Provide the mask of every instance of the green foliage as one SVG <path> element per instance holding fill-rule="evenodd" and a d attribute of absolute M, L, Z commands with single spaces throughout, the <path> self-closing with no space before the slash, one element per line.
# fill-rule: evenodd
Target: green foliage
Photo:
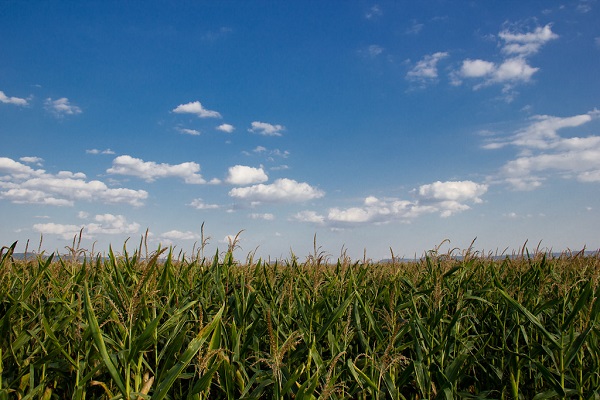
<path fill-rule="evenodd" d="M 352 262 L 345 257 L 330 265 L 318 247 L 305 263 L 293 260 L 273 263 L 250 259 L 244 265 L 234 259 L 235 241 L 225 254 L 215 254 L 214 258 L 175 256 L 164 248 L 142 258 L 141 252 L 115 254 L 111 248 L 106 258 L 72 249 L 71 257 L 50 257 L 25 260 L 12 259 L 16 243 L 0 250 L 0 398 L 143 399 L 246 399 L 269 398 L 322 399 L 340 398 L 443 399 L 463 398 L 493 399 L 600 398 L 600 256 L 523 254 L 498 260 L 466 253 L 459 257 L 430 251 L 421 261 L 380 263 Z"/>

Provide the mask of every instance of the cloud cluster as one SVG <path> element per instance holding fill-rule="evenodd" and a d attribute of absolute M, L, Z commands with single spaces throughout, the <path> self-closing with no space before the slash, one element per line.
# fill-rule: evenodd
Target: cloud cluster
<path fill-rule="evenodd" d="M 81 114 L 82 112 L 81 108 L 75 105 L 71 104 L 68 99 L 68 98 L 64 97 L 56 100 L 52 100 L 52 98 L 47 98 L 44 103 L 47 110 L 57 117 L 60 118 L 66 115 L 74 115 Z"/>
<path fill-rule="evenodd" d="M 516 158 L 507 162 L 500 170 L 498 178 L 508 183 L 518 190 L 530 190 L 539 187 L 547 177 L 556 173 L 565 178 L 574 178 L 582 182 L 600 182 L 600 136 L 595 135 L 584 137 L 573 136 L 567 137 L 559 135 L 559 131 L 570 128 L 576 128 L 600 118 L 600 111 L 594 110 L 585 114 L 568 117 L 559 117 L 544 115 L 540 115 L 532 117 L 529 124 L 506 139 L 496 139 L 488 141 L 483 147 L 487 149 L 495 149 L 512 146 L 518 149 L 519 153 Z"/>
<path fill-rule="evenodd" d="M 265 136 L 282 136 L 282 132 L 286 129 L 283 125 L 273 125 L 269 123 L 255 121 L 251 123 L 251 127 L 248 131 L 252 133 L 256 133 Z"/>
<path fill-rule="evenodd" d="M 109 149 L 100 150 L 98 149 L 88 149 L 87 151 L 86 149 L 86 154 L 91 154 L 96 155 L 100 154 L 105 155 L 114 155 L 115 153 L 113 150 Z"/>
<path fill-rule="evenodd" d="M 20 157 L 19 160 L 25 163 L 32 164 L 34 164 L 41 167 L 44 160 L 42 158 L 33 156 L 29 157 L 25 156 L 26 157 Z"/>
<path fill-rule="evenodd" d="M 269 213 L 252 213 L 248 216 L 252 219 L 259 220 L 263 220 L 270 221 L 275 219 L 275 217 L 273 214 Z"/>
<path fill-rule="evenodd" d="M 242 200 L 263 203 L 292 202 L 302 202 L 323 197 L 324 192 L 311 186 L 307 183 L 303 182 L 298 182 L 292 179 L 282 178 L 275 181 L 271 184 L 260 184 L 247 187 L 235 188 L 229 191 L 229 196 Z"/>
<path fill-rule="evenodd" d="M 221 114 L 219 112 L 205 109 L 203 105 L 198 101 L 178 105 L 172 112 L 177 113 L 184 113 L 193 114 L 201 118 L 221 118 Z"/>
<path fill-rule="evenodd" d="M 235 129 L 235 127 L 233 125 L 224 123 L 218 126 L 216 129 L 223 132 L 228 133 L 232 133 Z"/>
<path fill-rule="evenodd" d="M 183 179 L 186 183 L 193 184 L 204 184 L 206 182 L 200 174 L 200 165 L 194 162 L 187 162 L 173 165 L 165 163 L 157 163 L 150 161 L 146 161 L 126 155 L 116 157 L 113 161 L 112 166 L 106 173 L 119 175 L 134 176 L 142 179 L 148 182 L 152 182 L 159 178 L 177 177 Z"/>
<path fill-rule="evenodd" d="M 240 165 L 236 165 L 229 168 L 227 177 L 226 182 L 233 185 L 249 185 L 253 184 L 266 182 L 268 178 L 262 167 L 258 168 Z"/>
<path fill-rule="evenodd" d="M 111 204 L 122 203 L 140 207 L 148 196 L 147 191 L 122 188 L 110 188 L 103 182 L 96 180 L 87 181 L 85 174 L 79 172 L 61 171 L 56 174 L 51 174 L 42 169 L 34 169 L 29 166 L 5 157 L 0 157 L 0 198 L 14 203 L 25 204 L 41 204 L 59 206 L 73 206 L 75 201 L 96 201 Z"/>
<path fill-rule="evenodd" d="M 406 78 L 409 80 L 424 83 L 435 81 L 438 77 L 438 72 L 437 65 L 439 61 L 449 56 L 448 52 L 436 52 L 436 53 L 429 55 L 424 56 L 424 58 L 416 63 L 416 64 L 407 74 Z"/>
<path fill-rule="evenodd" d="M 177 131 L 178 131 L 182 134 L 194 136 L 198 136 L 202 133 L 201 132 L 195 129 L 183 128 L 179 128 L 178 126 Z"/>
<path fill-rule="evenodd" d="M 202 198 L 197 198 L 187 205 L 200 210 L 216 209 L 220 208 L 220 206 L 216 204 L 208 204 L 204 202 Z"/>
<path fill-rule="evenodd" d="M 170 243 L 175 242 L 182 240 L 198 240 L 202 236 L 197 233 L 189 231 L 184 232 L 176 230 L 170 230 L 172 231 L 165 232 L 160 235 L 159 240 Z"/>
<path fill-rule="evenodd" d="M 80 225 L 51 223 L 35 224 L 32 228 L 38 232 L 47 235 L 58 235 L 67 240 L 79 235 L 79 232 L 83 229 L 82 236 L 87 239 L 91 239 L 100 234 L 110 235 L 125 234 L 133 234 L 138 232 L 140 228 L 139 224 L 134 222 L 130 223 L 123 215 L 103 214 L 99 214 L 94 217 L 94 222 Z"/>
<path fill-rule="evenodd" d="M 10 97 L 6 95 L 3 91 L 0 91 L 0 103 L 9 104 L 20 106 L 27 106 L 28 104 L 27 100 L 22 98 L 14 97 Z"/>
<path fill-rule="evenodd" d="M 469 203 L 481 203 L 480 197 L 487 192 L 488 186 L 470 181 L 453 181 L 439 182 L 423 185 L 412 191 L 416 196 L 416 200 L 389 199 L 382 199 L 372 196 L 366 198 L 361 206 L 346 208 L 330 208 L 325 216 L 312 211 L 304 211 L 296 214 L 293 218 L 299 221 L 336 227 L 375 223 L 388 223 L 394 221 L 408 221 L 424 214 L 439 213 L 441 217 L 448 217 L 454 214 L 470 209 Z"/>
<path fill-rule="evenodd" d="M 551 23 L 542 27 L 536 27 L 532 32 L 517 32 L 507 29 L 502 30 L 498 35 L 501 42 L 501 53 L 506 57 L 500 62 L 495 62 L 479 59 L 464 59 L 459 71 L 454 71 L 451 77 L 453 85 L 461 85 L 464 79 L 475 80 L 474 90 L 494 84 L 502 84 L 504 93 L 509 93 L 516 84 L 529 82 L 539 69 L 529 65 L 527 58 L 536 53 L 548 42 L 560 37 L 551 30 Z"/>

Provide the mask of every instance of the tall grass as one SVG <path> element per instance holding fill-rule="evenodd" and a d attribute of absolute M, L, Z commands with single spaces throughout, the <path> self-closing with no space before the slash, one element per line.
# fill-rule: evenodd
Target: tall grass
<path fill-rule="evenodd" d="M 79 251 L 74 244 L 70 256 L 15 260 L 12 256 L 16 243 L 0 251 L 0 398 L 142 399 L 275 398 L 318 399 L 345 398 L 430 399 L 434 398 L 521 399 L 571 398 L 592 399 L 600 397 L 599 255 L 566 254 L 556 257 L 546 253 L 524 254 L 499 260 L 466 251 L 460 257 L 431 250 L 420 261 L 380 263 L 354 262 L 344 256 L 331 264 L 318 249 L 303 263 L 294 258 L 267 264 L 261 260 L 235 261 L 235 239 L 227 252 L 207 258 L 200 252 L 189 258 L 165 248 L 142 256 L 142 247 L 130 254 L 124 246 L 120 255 L 109 249 L 106 258 Z"/>

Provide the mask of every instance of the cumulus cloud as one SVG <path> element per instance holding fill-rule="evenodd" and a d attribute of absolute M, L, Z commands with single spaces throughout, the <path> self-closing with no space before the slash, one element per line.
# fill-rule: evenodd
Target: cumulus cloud
<path fill-rule="evenodd" d="M 335 227 L 369 224 L 386 224 L 394 221 L 407 222 L 422 215 L 436 213 L 445 218 L 460 212 L 470 209 L 470 203 L 479 203 L 483 200 L 479 197 L 487 192 L 488 186 L 470 181 L 455 181 L 439 182 L 423 185 L 412 191 L 416 198 L 412 200 L 408 200 L 393 198 L 385 198 L 381 199 L 373 196 L 366 197 L 361 205 L 345 208 L 334 207 L 329 209 L 326 216 L 312 211 L 303 211 L 293 216 L 294 220 Z"/>
<path fill-rule="evenodd" d="M 486 86 L 497 83 L 503 83 L 507 89 L 519 82 L 529 82 L 533 76 L 539 69 L 530 66 L 525 59 L 517 57 L 504 60 L 501 64 L 496 64 L 492 62 L 481 60 L 472 60 L 468 59 L 463 61 L 462 66 L 459 73 L 462 78 L 483 78 L 483 82 L 474 86 L 474 89 L 479 89 Z M 461 81 L 455 79 L 455 83 L 461 84 Z"/>
<path fill-rule="evenodd" d="M 595 110 L 588 113 L 569 117 L 559 117 L 544 115 L 531 117 L 528 125 L 517 131 L 511 136 L 505 139 L 497 139 L 486 144 L 483 148 L 492 149 L 513 146 L 519 151 L 517 157 L 505 163 L 498 174 L 500 179 L 508 183 L 517 190 L 531 190 L 541 186 L 548 176 L 555 174 L 568 179 L 573 178 L 583 182 L 600 182 L 600 136 L 595 135 L 584 137 L 573 136 L 569 137 L 561 136 L 559 132 L 566 129 L 574 129 L 597 119 L 600 115 L 599 111 Z"/>
<path fill-rule="evenodd" d="M 230 189 L 229 196 L 247 201 L 258 202 L 301 202 L 324 197 L 324 192 L 311 186 L 307 183 L 294 181 L 296 180 L 284 178 L 278 179 L 271 184 L 260 184 L 247 187 Z"/>
<path fill-rule="evenodd" d="M 260 219 L 269 221 L 275 219 L 274 215 L 270 213 L 252 213 L 248 216 L 252 219 L 258 220 Z"/>
<path fill-rule="evenodd" d="M 438 76 L 437 64 L 441 60 L 449 56 L 448 52 L 437 52 L 430 55 L 426 55 L 422 60 L 418 61 L 414 67 L 407 73 L 406 78 L 412 81 L 418 81 L 423 83 L 428 82 L 432 82 L 436 80 Z"/>
<path fill-rule="evenodd" d="M 148 195 L 147 191 L 122 188 L 110 188 L 103 182 L 96 180 L 87 181 L 85 174 L 66 171 L 60 171 L 55 174 L 51 174 L 42 169 L 35 169 L 6 157 L 0 157 L 0 199 L 5 199 L 15 203 L 28 204 L 42 204 L 60 206 L 72 206 L 75 201 L 83 200 L 88 201 L 98 201 L 112 204 L 123 203 L 135 206 L 141 206 Z"/>
<path fill-rule="evenodd" d="M 81 114 L 82 112 L 81 108 L 75 105 L 71 104 L 68 99 L 68 98 L 64 97 L 56 100 L 52 100 L 51 98 L 47 98 L 45 102 L 45 108 L 57 117 L 62 117 L 66 115 L 74 115 Z"/>
<path fill-rule="evenodd" d="M 201 238 L 200 234 L 190 231 L 186 231 L 184 232 L 176 230 L 171 230 L 163 233 L 159 236 L 159 240 L 168 241 L 192 240 L 197 240 Z"/>
<path fill-rule="evenodd" d="M 247 131 L 265 136 L 282 136 L 282 132 L 286 128 L 282 125 L 273 125 L 269 123 L 255 121 L 251 123 L 251 128 Z"/>
<path fill-rule="evenodd" d="M 462 66 L 460 72 L 463 77 L 474 78 L 478 78 L 488 76 L 492 74 L 496 69 L 496 65 L 492 62 L 476 59 L 478 60 L 472 60 L 468 59 L 463 61 Z"/>
<path fill-rule="evenodd" d="M 551 31 L 551 24 L 548 24 L 543 27 L 536 27 L 533 32 L 521 33 L 504 30 L 499 33 L 498 37 L 504 41 L 504 45 L 501 52 L 511 55 L 526 56 L 537 53 L 544 44 L 551 40 L 557 39 L 559 36 Z"/>
<path fill-rule="evenodd" d="M 314 211 L 305 210 L 300 212 L 299 212 L 292 217 L 292 219 L 297 221 L 304 222 L 312 223 L 317 225 L 321 225 L 325 223 L 325 216 L 321 215 Z"/>
<path fill-rule="evenodd" d="M 229 168 L 227 177 L 226 182 L 233 185 L 247 185 L 266 182 L 268 178 L 262 167 L 258 168 L 240 165 L 236 165 Z"/>
<path fill-rule="evenodd" d="M 93 238 L 100 234 L 110 235 L 127 234 L 133 234 L 139 231 L 140 225 L 134 222 L 130 223 L 123 215 L 103 214 L 99 214 L 94 217 L 94 222 L 80 225 L 51 223 L 36 224 L 32 227 L 36 231 L 46 235 L 57 235 L 67 240 L 71 239 L 79 234 L 82 228 L 83 230 L 82 236 L 88 239 Z"/>
<path fill-rule="evenodd" d="M 201 210 L 212 209 L 216 209 L 220 208 L 220 206 L 216 204 L 209 204 L 204 202 L 202 198 L 199 198 L 195 199 L 189 204 L 188 205 L 194 208 Z"/>
<path fill-rule="evenodd" d="M 87 149 L 86 152 L 86 154 L 91 154 L 96 155 L 100 154 L 105 155 L 114 155 L 115 153 L 113 150 L 109 149 L 100 150 L 98 149 Z"/>
<path fill-rule="evenodd" d="M 83 226 L 75 225 L 62 224 L 52 223 L 45 223 L 43 224 L 35 224 L 33 227 L 34 230 L 45 235 L 57 235 L 62 237 L 66 240 L 72 239 L 76 236 L 78 236 Z"/>
<path fill-rule="evenodd" d="M 539 67 L 532 67 L 526 58 L 537 53 L 545 43 L 560 37 L 551 30 L 551 23 L 541 27 L 537 27 L 529 32 L 520 32 L 515 29 L 503 29 L 498 35 L 501 46 L 501 52 L 504 58 L 501 62 L 495 62 L 479 59 L 466 59 L 462 61 L 461 67 L 450 75 L 452 84 L 457 85 L 462 84 L 465 78 L 476 82 L 473 87 L 475 90 L 495 84 L 503 84 L 503 91 L 507 96 L 507 100 L 512 100 L 515 93 L 511 93 L 514 87 L 519 84 L 530 82 L 535 73 L 539 71 Z"/>
<path fill-rule="evenodd" d="M 206 182 L 199 173 L 200 171 L 200 165 L 194 162 L 187 162 L 173 165 L 165 163 L 158 163 L 135 158 L 128 155 L 125 155 L 114 158 L 112 167 L 107 170 L 107 173 L 111 174 L 133 176 L 140 178 L 148 182 L 152 182 L 159 178 L 163 178 L 176 177 L 184 179 L 185 182 L 191 184 L 204 184 Z"/>
<path fill-rule="evenodd" d="M 184 134 L 194 136 L 198 136 L 202 133 L 199 131 L 194 129 L 182 128 L 175 128 L 182 134 Z"/>
<path fill-rule="evenodd" d="M 5 199 L 17 204 L 36 204 L 56 206 L 73 206 L 74 202 L 70 199 L 54 197 L 45 192 L 40 190 L 21 188 L 9 188 L 8 190 L 0 192 L 0 199 Z"/>
<path fill-rule="evenodd" d="M 480 196 L 486 193 L 488 186 L 484 184 L 480 184 L 470 181 L 448 181 L 444 182 L 438 181 L 430 184 L 420 186 L 418 190 L 418 194 L 422 199 L 426 199 L 438 201 L 455 201 L 459 202 L 464 201 L 472 201 L 479 204 L 481 201 Z"/>
<path fill-rule="evenodd" d="M 9 104 L 20 106 L 27 106 L 28 104 L 27 100 L 22 98 L 14 97 L 10 97 L 6 95 L 3 91 L 0 91 L 0 103 Z"/>
<path fill-rule="evenodd" d="M 235 129 L 235 127 L 233 125 L 224 123 L 218 126 L 216 129 L 223 132 L 228 133 L 232 133 Z"/>
<path fill-rule="evenodd" d="M 27 157 L 23 157 L 19 158 L 19 160 L 25 163 L 32 164 L 34 164 L 41 167 L 44 160 L 42 158 L 33 156 L 25 156 Z"/>
<path fill-rule="evenodd" d="M 203 105 L 199 101 L 196 101 L 184 104 L 181 104 L 171 111 L 177 113 L 184 113 L 193 114 L 201 118 L 221 118 L 221 114 L 219 112 L 205 109 Z"/>

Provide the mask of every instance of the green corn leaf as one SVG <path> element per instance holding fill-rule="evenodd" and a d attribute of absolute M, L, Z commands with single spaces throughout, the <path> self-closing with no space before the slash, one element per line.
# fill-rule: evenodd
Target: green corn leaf
<path fill-rule="evenodd" d="M 542 332 L 543 335 L 550 341 L 554 348 L 559 349 L 561 347 L 557 341 L 556 337 L 552 333 L 548 332 L 539 320 L 539 319 L 502 289 L 498 282 L 497 284 L 498 292 L 506 299 L 510 306 L 523 315 Z"/>
<path fill-rule="evenodd" d="M 189 344 L 187 348 L 173 367 L 168 372 L 164 380 L 158 383 L 156 391 L 152 398 L 154 400 L 161 400 L 165 398 L 169 390 L 175 381 L 180 375 L 184 369 L 188 366 L 192 359 L 197 353 L 213 331 L 220 322 L 225 306 L 224 304 L 217 313 L 209 325 L 205 326 Z"/>
<path fill-rule="evenodd" d="M 89 293 L 87 281 L 84 286 L 84 295 L 85 311 L 89 328 L 95 344 L 112 378 L 122 394 L 126 397 L 126 390 L 125 385 L 115 365 L 106 348 L 102 333 L 95 315 Z"/>
<path fill-rule="evenodd" d="M 332 324 L 340 318 L 345 311 L 348 306 L 353 299 L 355 293 L 351 294 L 332 314 L 326 322 L 322 327 L 317 335 L 317 341 L 321 340 L 321 339 L 327 332 L 330 328 Z"/>

